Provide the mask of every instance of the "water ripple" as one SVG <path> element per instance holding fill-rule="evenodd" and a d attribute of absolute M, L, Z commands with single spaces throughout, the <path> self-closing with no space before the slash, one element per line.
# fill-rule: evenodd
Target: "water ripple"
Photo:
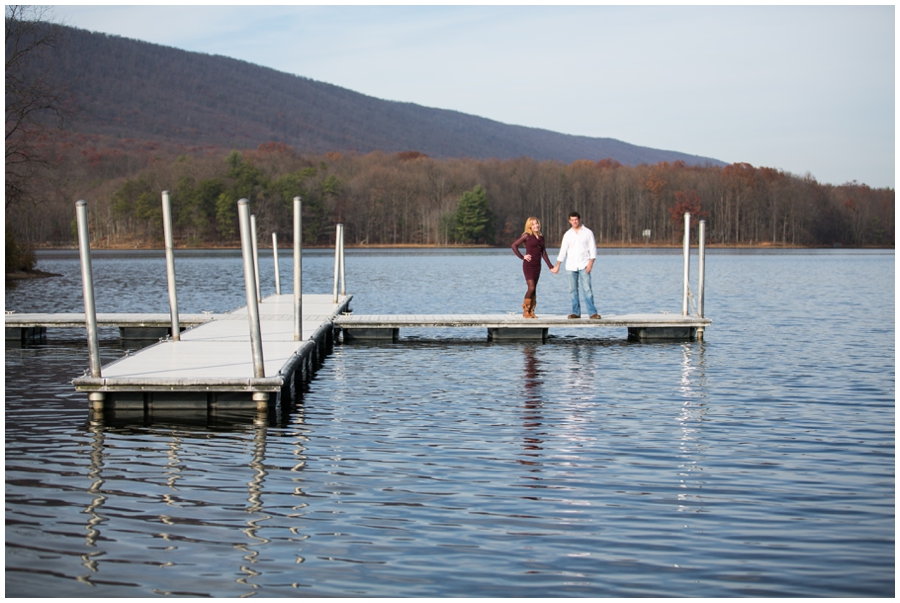
<path fill-rule="evenodd" d="M 89 365 L 82 335 L 51 336 L 46 345 L 6 349 L 6 591 L 9 596 L 380 596 L 848 597 L 894 595 L 894 377 L 893 254 L 824 253 L 711 255 L 707 312 L 715 321 L 704 343 L 631 344 L 619 334 L 558 333 L 544 344 L 486 342 L 484 333 L 447 331 L 406 333 L 401 344 L 339 344 L 294 408 L 265 424 L 239 414 L 219 420 L 92 421 L 70 382 Z M 486 250 L 468 253 L 356 252 L 351 253 L 356 312 L 440 312 L 446 301 L 426 294 L 452 284 L 459 291 L 458 312 L 507 311 L 521 293 L 520 274 L 506 273 L 508 255 Z M 658 311 L 659 292 L 681 293 L 676 254 L 604 255 L 594 287 L 605 311 Z M 184 266 L 186 311 L 227 310 L 241 304 L 239 256 L 231 252 L 178 256 Z M 132 286 L 134 273 L 157 270 L 161 253 L 98 256 L 96 269 L 109 312 L 116 298 L 140 311 L 165 311 L 164 296 L 149 296 Z M 53 255 L 41 269 L 67 274 L 53 301 L 33 287 L 7 291 L 7 307 L 77 312 L 81 291 L 71 260 Z M 329 291 L 330 256 L 310 257 L 310 286 Z M 565 307 L 565 288 L 550 278 L 541 281 L 543 308 Z M 125 352 L 114 333 L 106 333 L 100 351 L 106 363 Z M 419 274 L 418 290 L 401 295 L 397 274 Z M 447 270 L 423 269 L 437 258 Z M 165 287 L 158 274 L 146 286 Z"/>

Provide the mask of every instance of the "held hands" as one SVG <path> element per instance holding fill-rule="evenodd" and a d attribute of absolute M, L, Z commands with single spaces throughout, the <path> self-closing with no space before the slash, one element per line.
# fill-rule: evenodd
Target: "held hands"
<path fill-rule="evenodd" d="M 560 264 L 558 262 L 554 267 L 549 270 L 554 274 L 558 274 Z"/>

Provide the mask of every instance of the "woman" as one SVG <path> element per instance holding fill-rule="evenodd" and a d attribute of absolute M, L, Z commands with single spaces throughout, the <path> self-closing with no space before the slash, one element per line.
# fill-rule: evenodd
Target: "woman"
<path fill-rule="evenodd" d="M 553 268 L 546 251 L 539 220 L 535 217 L 529 217 L 526 221 L 524 234 L 512 243 L 511 247 L 517 257 L 523 260 L 523 270 L 527 286 L 526 292 L 523 304 L 523 318 L 537 318 L 533 312 L 536 305 L 536 288 L 541 272 L 541 257 L 545 261 L 549 268 Z M 526 252 L 524 256 L 520 253 L 518 247 L 524 244 Z"/>

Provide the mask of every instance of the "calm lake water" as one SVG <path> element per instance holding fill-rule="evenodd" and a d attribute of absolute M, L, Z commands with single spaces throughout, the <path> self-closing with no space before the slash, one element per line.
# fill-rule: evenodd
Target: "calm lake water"
<path fill-rule="evenodd" d="M 895 596 L 895 264 L 893 251 L 712 251 L 707 256 L 706 313 L 713 321 L 704 342 L 630 343 L 624 329 L 553 330 L 547 343 L 488 342 L 482 330 L 409 330 L 396 344 L 338 344 L 307 389 L 276 418 L 235 415 L 215 424 L 163 418 L 151 424 L 90 422 L 86 398 L 69 383 L 89 366 L 83 329 L 49 330 L 47 344 L 5 350 L 6 442 L 6 596 L 96 597 L 203 596 Z M 509 250 L 347 250 L 347 287 L 355 313 L 519 312 L 524 286 L 519 262 Z M 592 284 L 601 315 L 681 310 L 681 252 L 601 250 Z M 94 253 L 98 311 L 167 312 L 166 276 L 163 252 Z M 228 311 L 244 304 L 240 254 L 225 251 L 176 253 L 180 312 Z M 83 312 L 77 253 L 41 252 L 38 267 L 64 276 L 6 287 L 7 311 Z M 331 292 L 333 255 L 309 250 L 304 257 L 305 292 Z M 545 271 L 538 288 L 537 314 L 568 314 L 566 281 Z M 115 330 L 101 330 L 104 364 L 125 353 Z M 272 256 L 262 252 L 263 294 L 274 293 Z M 282 288 L 291 291 L 290 254 L 281 255 Z"/>

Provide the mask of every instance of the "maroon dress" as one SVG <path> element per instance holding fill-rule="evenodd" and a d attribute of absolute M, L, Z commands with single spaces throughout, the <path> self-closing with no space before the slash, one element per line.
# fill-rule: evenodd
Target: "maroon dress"
<path fill-rule="evenodd" d="M 525 233 L 510 246 L 514 252 L 519 258 L 523 259 L 523 272 L 526 280 L 538 281 L 541 271 L 541 259 L 542 257 L 550 269 L 553 267 L 547 254 L 543 237 Z M 525 261 L 524 256 L 517 248 L 524 243 L 526 254 L 531 256 L 531 261 Z"/>

